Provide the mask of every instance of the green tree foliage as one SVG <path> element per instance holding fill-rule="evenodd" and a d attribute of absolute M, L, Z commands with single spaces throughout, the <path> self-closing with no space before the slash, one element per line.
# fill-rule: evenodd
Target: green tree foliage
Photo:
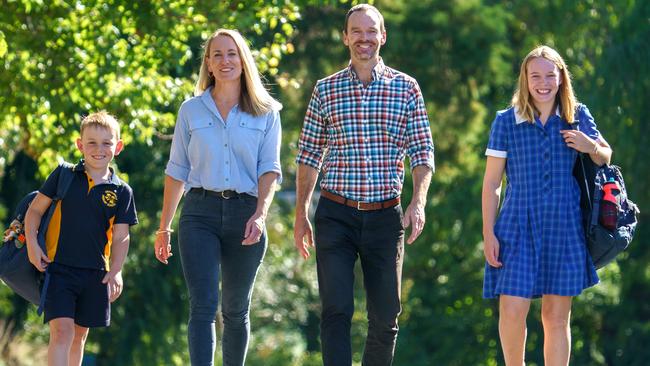
<path fill-rule="evenodd" d="M 125 292 L 113 308 L 113 326 L 90 334 L 88 350 L 102 365 L 188 365 L 186 336 L 187 294 L 177 256 L 165 267 L 154 260 L 151 249 L 161 206 L 163 178 L 176 111 L 182 100 L 190 96 L 199 66 L 202 41 L 218 27 L 237 27 L 251 43 L 260 68 L 284 105 L 282 158 L 285 180 L 269 215 L 269 247 L 257 281 L 250 318 L 253 330 L 248 365 L 319 365 L 319 304 L 314 260 L 304 261 L 297 256 L 292 240 L 294 160 L 302 119 L 315 82 L 347 65 L 349 55 L 340 38 L 345 14 L 354 1 L 274 1 L 248 0 L 224 2 L 190 0 L 130 2 L 119 0 L 64 2 L 65 1 L 5 1 L 0 17 L 0 119 L 1 219 L 15 206 L 15 200 L 38 185 L 59 158 L 75 159 L 74 142 L 81 116 L 97 109 L 108 109 L 122 120 L 127 149 L 115 162 L 135 190 L 141 224 L 132 229 L 132 247 L 125 269 Z M 601 131 L 614 148 L 614 162 L 624 169 L 630 194 L 643 210 L 650 205 L 647 164 L 643 164 L 649 132 L 644 119 L 650 84 L 650 5 L 640 1 L 560 1 L 384 0 L 374 2 L 384 14 L 389 38 L 381 53 L 387 64 L 416 77 L 424 94 L 436 147 L 436 169 L 426 210 L 428 224 L 420 239 L 406 250 L 402 297 L 403 303 L 395 365 L 502 365 L 498 339 L 496 302 L 481 299 L 483 268 L 480 202 L 485 147 L 493 113 L 508 106 L 523 55 L 542 42 L 558 49 L 568 62 L 579 98 L 589 106 Z M 626 258 L 600 272 L 602 283 L 575 299 L 573 311 L 573 363 L 580 365 L 644 365 L 650 354 L 645 344 L 650 340 L 649 271 L 650 252 L 643 246 L 650 234 L 642 225 Z M 0 314 L 10 337 L 20 334 L 44 343 L 45 329 L 28 306 L 0 286 Z M 531 309 L 527 350 L 530 365 L 543 365 L 542 336 L 538 300 Z M 359 363 L 365 335 L 365 303 L 359 271 L 352 336 L 355 362 Z M 408 176 L 403 195 L 405 205 L 410 201 L 411 183 Z"/>

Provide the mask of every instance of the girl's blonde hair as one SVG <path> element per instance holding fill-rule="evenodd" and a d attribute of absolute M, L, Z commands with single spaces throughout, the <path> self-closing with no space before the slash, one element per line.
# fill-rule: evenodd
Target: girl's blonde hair
<path fill-rule="evenodd" d="M 267 113 L 273 110 L 280 110 L 283 106 L 271 96 L 263 84 L 252 54 L 246 42 L 240 33 L 236 30 L 224 29 L 218 29 L 204 42 L 204 51 L 199 75 L 194 92 L 195 96 L 199 96 L 208 88 L 215 85 L 215 79 L 210 73 L 207 66 L 207 60 L 210 55 L 210 45 L 212 40 L 219 36 L 227 36 L 231 38 L 236 45 L 242 64 L 241 91 L 239 104 L 241 110 L 255 116 L 259 116 Z"/>
<path fill-rule="evenodd" d="M 535 48 L 525 57 L 521 64 L 518 84 L 511 101 L 512 106 L 516 107 L 520 115 L 533 123 L 535 114 L 539 114 L 539 112 L 535 107 L 531 96 L 528 89 L 527 70 L 528 63 L 535 58 L 544 58 L 554 63 L 560 72 L 560 79 L 561 83 L 558 88 L 558 92 L 556 96 L 556 103 L 559 103 L 561 117 L 569 123 L 573 122 L 577 101 L 571 83 L 571 77 L 565 62 L 556 50 L 547 46 L 543 45 Z"/>

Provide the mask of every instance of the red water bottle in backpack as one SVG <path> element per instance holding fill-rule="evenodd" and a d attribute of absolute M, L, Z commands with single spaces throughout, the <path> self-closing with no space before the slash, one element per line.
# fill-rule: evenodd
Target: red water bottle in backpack
<path fill-rule="evenodd" d="M 616 229 L 618 214 L 618 202 L 617 197 L 620 192 L 620 188 L 617 182 L 612 177 L 604 184 L 602 189 L 604 193 L 600 206 L 599 219 L 601 225 L 607 229 L 612 231 Z"/>

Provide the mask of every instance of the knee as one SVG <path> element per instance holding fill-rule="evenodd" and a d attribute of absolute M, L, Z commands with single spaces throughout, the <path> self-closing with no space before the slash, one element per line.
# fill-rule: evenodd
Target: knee
<path fill-rule="evenodd" d="M 343 322 L 351 325 L 351 319 L 353 315 L 354 309 L 352 305 L 338 304 L 332 304 L 325 307 L 324 306 L 321 315 L 321 322 L 322 326 L 326 326 L 330 324 Z"/>
<path fill-rule="evenodd" d="M 231 311 L 223 310 L 222 312 L 224 325 L 231 327 L 245 327 L 249 322 L 249 313 L 248 309 L 240 311 Z"/>
<path fill-rule="evenodd" d="M 73 344 L 84 346 L 88 335 L 88 328 L 84 328 L 86 329 L 76 329 L 74 335 Z"/>
<path fill-rule="evenodd" d="M 213 322 L 216 316 L 218 304 L 216 302 L 212 303 L 205 302 L 207 303 L 190 303 L 190 320 L 199 321 L 209 321 Z"/>
<path fill-rule="evenodd" d="M 542 319 L 543 325 L 545 329 L 556 330 L 563 330 L 569 328 L 570 316 L 570 311 L 564 311 L 560 309 L 555 309 L 551 307 L 542 309 Z"/>
<path fill-rule="evenodd" d="M 64 344 L 68 345 L 72 343 L 73 339 L 75 338 L 75 334 L 74 325 L 71 323 L 59 323 L 52 321 L 50 324 L 50 343 L 57 344 Z"/>
<path fill-rule="evenodd" d="M 397 332 L 398 317 L 401 311 L 399 304 L 397 306 L 385 307 L 378 309 L 373 308 L 369 309 L 368 316 L 368 322 L 369 328 L 373 328 L 390 332 Z"/>
<path fill-rule="evenodd" d="M 397 336 L 399 328 L 397 318 L 387 320 L 374 319 L 370 317 L 368 319 L 368 338 L 371 339 L 378 340 L 382 343 L 387 344 L 392 344 L 395 340 Z"/>
<path fill-rule="evenodd" d="M 529 307 L 525 304 L 504 302 L 501 302 L 499 309 L 499 319 L 504 322 L 512 324 L 516 323 L 525 322 L 527 315 Z"/>
<path fill-rule="evenodd" d="M 354 312 L 354 307 L 352 304 L 336 303 L 331 303 L 327 305 L 324 305 L 321 313 L 323 319 L 333 317 L 347 317 L 351 318 Z"/>

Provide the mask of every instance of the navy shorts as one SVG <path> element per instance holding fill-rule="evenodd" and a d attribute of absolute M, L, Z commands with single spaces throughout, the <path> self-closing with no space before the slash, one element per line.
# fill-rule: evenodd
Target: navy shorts
<path fill-rule="evenodd" d="M 48 267 L 50 278 L 44 305 L 44 322 L 46 323 L 53 319 L 60 318 L 72 318 L 77 325 L 84 327 L 104 327 L 110 324 L 110 307 L 108 285 L 101 282 L 106 272 L 102 270 L 73 267 L 57 263 L 51 263 Z"/>

